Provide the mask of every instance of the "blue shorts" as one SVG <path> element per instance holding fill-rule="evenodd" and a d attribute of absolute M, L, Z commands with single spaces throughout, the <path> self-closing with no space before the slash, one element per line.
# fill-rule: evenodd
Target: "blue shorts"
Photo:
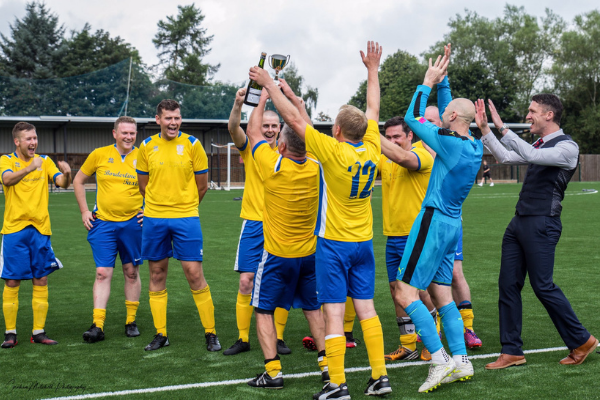
<path fill-rule="evenodd" d="M 405 250 L 405 254 L 399 268 L 397 279 L 421 290 L 426 290 L 432 281 L 437 284 L 450 286 L 452 282 L 453 262 L 461 226 L 460 218 L 454 218 L 446 216 L 436 209 L 432 208 L 426 208 L 419 213 L 412 227 Z"/>
<path fill-rule="evenodd" d="M 18 232 L 3 235 L 2 242 L 2 247 L 0 251 L 0 278 L 7 280 L 29 280 L 42 278 L 63 267 L 60 261 L 56 258 L 51 245 L 50 236 L 43 235 L 33 226 L 29 225 L 22 230 Z"/>
<path fill-rule="evenodd" d="M 317 295 L 315 269 L 315 255 L 296 258 L 284 258 L 275 256 L 264 250 L 254 278 L 254 284 L 251 305 L 259 309 L 273 311 L 278 307 L 288 310 L 292 307 L 297 309 L 301 308 L 305 310 L 318 310 L 321 305 L 317 300 Z"/>
<path fill-rule="evenodd" d="M 390 236 L 387 238 L 386 249 L 386 263 L 389 282 L 395 282 L 398 271 L 404 252 L 408 237 L 409 236 Z"/>
<path fill-rule="evenodd" d="M 460 233 L 455 253 L 454 260 L 458 260 L 462 261 L 464 260 L 463 251 L 463 236 L 462 225 L 461 223 Z"/>
<path fill-rule="evenodd" d="M 262 221 L 244 220 L 238 246 L 234 268 L 234 270 L 241 273 L 246 272 L 255 273 L 262 258 L 264 242 L 263 229 L 263 225 Z"/>
<path fill-rule="evenodd" d="M 87 239 L 91 246 L 96 267 L 114 267 L 117 254 L 119 254 L 122 264 L 127 264 L 140 265 L 143 263 L 141 254 L 142 240 L 142 228 L 138 221 L 137 215 L 127 221 L 105 221 L 98 219 L 94 220 L 92 229 L 88 233 Z"/>
<path fill-rule="evenodd" d="M 330 240 L 319 237 L 317 238 L 316 263 L 318 302 L 323 303 L 341 303 L 346 302 L 346 296 L 356 299 L 370 299 L 374 298 L 375 274 L 375 263 L 372 240 L 361 242 L 346 242 Z"/>
<path fill-rule="evenodd" d="M 199 217 L 175 218 L 156 218 L 144 217 L 144 221 L 142 231 L 142 255 L 143 259 L 153 261 L 158 261 L 166 258 L 173 257 L 181 261 L 203 261 L 203 239 Z"/>

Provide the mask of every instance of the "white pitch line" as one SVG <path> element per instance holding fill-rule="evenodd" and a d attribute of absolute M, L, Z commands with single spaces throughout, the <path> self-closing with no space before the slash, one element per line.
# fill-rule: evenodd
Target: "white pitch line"
<path fill-rule="evenodd" d="M 199 383 L 159 387 L 142 389 L 124 390 L 120 391 L 86 394 L 71 396 L 49 398 L 45 400 L 78 400 L 104 397 L 123 396 L 137 394 L 163 392 L 208 387 L 234 385 L 246 383 L 251 378 L 243 379 Z M 386 369 L 394 369 L 429 364 L 429 362 L 423 361 L 414 361 L 412 362 L 406 362 L 390 364 L 386 364 Z M 543 353 L 568 350 L 567 347 L 554 347 L 550 348 L 525 350 L 525 354 Z M 286 374 L 284 379 L 295 379 L 313 376 L 320 376 L 321 372 L 305 372 L 307 373 Z M 501 353 L 484 354 L 469 356 L 469 359 L 482 359 L 499 357 Z M 345 369 L 345 373 L 369 371 L 371 367 L 354 367 Z"/>

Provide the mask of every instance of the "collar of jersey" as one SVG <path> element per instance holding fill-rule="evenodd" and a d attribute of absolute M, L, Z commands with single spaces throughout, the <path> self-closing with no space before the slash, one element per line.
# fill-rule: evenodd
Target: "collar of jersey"
<path fill-rule="evenodd" d="M 177 137 L 180 137 L 182 133 L 180 130 Z M 158 133 L 159 138 L 161 138 L 162 140 L 161 132 Z"/>
<path fill-rule="evenodd" d="M 307 160 L 307 158 L 304 158 L 304 160 L 300 161 L 289 158 L 292 161 L 298 164 L 304 164 Z"/>
<path fill-rule="evenodd" d="M 346 143 L 354 147 L 359 147 L 363 146 L 363 142 L 362 141 L 358 143 L 357 144 L 345 141 L 344 143 Z"/>

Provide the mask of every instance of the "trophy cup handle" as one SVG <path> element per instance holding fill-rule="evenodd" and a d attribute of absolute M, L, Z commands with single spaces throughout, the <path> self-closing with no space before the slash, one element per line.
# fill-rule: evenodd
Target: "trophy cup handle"
<path fill-rule="evenodd" d="M 284 65 L 288 65 L 289 64 L 290 56 L 289 54 L 286 59 L 286 64 Z"/>

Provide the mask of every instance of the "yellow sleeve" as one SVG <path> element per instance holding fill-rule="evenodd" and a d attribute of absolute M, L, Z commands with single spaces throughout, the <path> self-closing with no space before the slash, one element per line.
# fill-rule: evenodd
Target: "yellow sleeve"
<path fill-rule="evenodd" d="M 204 149 L 199 140 L 196 139 L 192 146 L 193 161 L 192 159 L 194 174 L 198 175 L 199 174 L 203 174 L 208 172 L 208 159 Z"/>
<path fill-rule="evenodd" d="M 98 150 L 97 149 L 91 152 L 79 170 L 87 176 L 91 176 L 95 174 L 97 167 L 98 154 Z"/>
<path fill-rule="evenodd" d="M 255 161 L 259 175 L 263 181 L 271 176 L 275 173 L 278 166 L 277 164 L 281 162 L 282 156 L 272 150 L 266 141 L 261 141 L 256 144 L 252 150 L 252 155 Z"/>
<path fill-rule="evenodd" d="M 371 143 L 375 145 L 378 153 L 381 154 L 381 141 L 380 137 L 379 126 L 377 122 L 373 120 L 368 120 L 368 125 L 363 141 L 365 143 Z"/>
<path fill-rule="evenodd" d="M 431 170 L 433 166 L 434 160 L 432 155 L 425 149 L 421 147 L 414 147 L 411 151 L 416 155 L 419 160 L 419 165 L 418 172 L 427 172 Z"/>
<path fill-rule="evenodd" d="M 139 174 L 146 175 L 150 174 L 148 172 L 147 153 L 146 155 L 147 148 L 146 143 L 142 143 L 139 149 L 138 154 L 137 160 L 136 171 Z"/>
<path fill-rule="evenodd" d="M 306 150 L 314 155 L 321 162 L 326 162 L 327 160 L 334 151 L 337 141 L 336 139 L 318 131 L 311 126 L 307 124 L 305 134 Z"/>
<path fill-rule="evenodd" d="M 2 175 L 3 177 L 4 173 L 9 171 L 12 172 L 12 163 L 8 156 L 4 155 L 0 157 L 0 180 L 3 184 Z"/>
<path fill-rule="evenodd" d="M 61 174 L 62 174 L 54 162 L 51 158 L 46 156 L 44 159 L 45 169 L 46 167 L 47 175 L 49 180 L 52 180 L 53 183 L 56 184 L 56 177 Z"/>

